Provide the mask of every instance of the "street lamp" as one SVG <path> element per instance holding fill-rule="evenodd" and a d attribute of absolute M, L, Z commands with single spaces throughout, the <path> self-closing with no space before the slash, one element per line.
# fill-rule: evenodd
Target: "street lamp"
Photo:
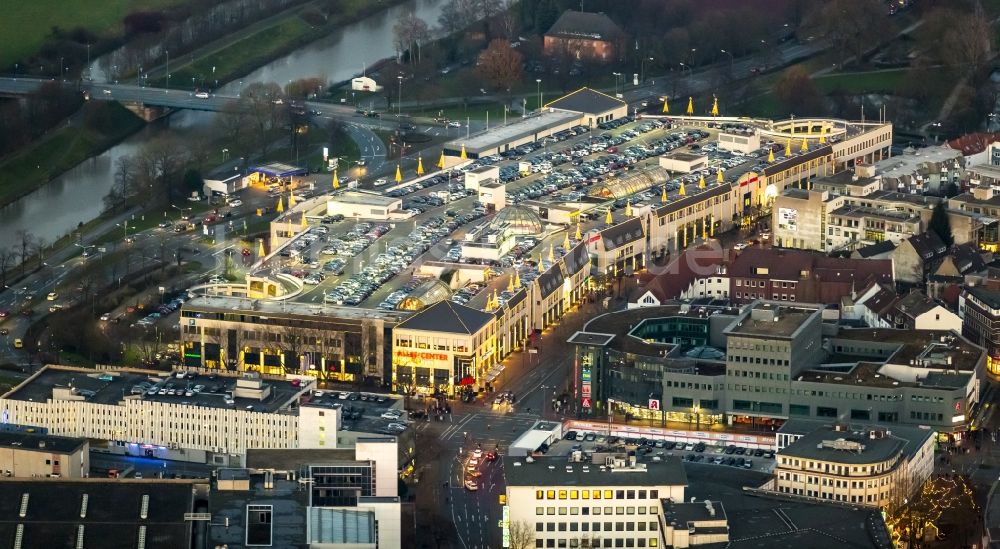
<path fill-rule="evenodd" d="M 401 116 L 401 87 L 403 79 L 403 75 L 397 75 L 398 85 L 397 109 L 397 117 Z"/>
<path fill-rule="evenodd" d="M 644 77 L 645 65 L 646 61 L 652 62 L 655 59 L 652 57 L 643 57 L 641 61 L 640 72 L 640 83 L 641 85 L 644 81 Z"/>
<path fill-rule="evenodd" d="M 730 59 L 730 73 L 732 73 L 734 64 L 734 55 L 730 52 L 725 49 L 723 49 L 719 50 L 723 53 L 728 55 Z"/>
<path fill-rule="evenodd" d="M 169 88 L 169 80 L 170 76 L 169 65 L 169 50 L 165 50 L 166 58 L 166 88 Z"/>
<path fill-rule="evenodd" d="M 541 110 L 541 94 L 540 87 L 541 79 L 539 78 L 537 79 L 536 80 L 536 92 L 538 99 L 538 109 Z"/>

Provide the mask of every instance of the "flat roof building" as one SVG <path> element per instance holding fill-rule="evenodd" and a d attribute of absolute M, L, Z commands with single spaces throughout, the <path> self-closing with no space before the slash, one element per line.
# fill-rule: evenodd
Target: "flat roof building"
<path fill-rule="evenodd" d="M 775 492 L 894 510 L 903 506 L 905 500 L 913 495 L 933 472 L 935 435 L 933 430 L 901 426 L 886 427 L 874 423 L 861 425 L 844 423 L 821 424 L 796 420 L 778 430 L 778 448 L 775 475 Z"/>
<path fill-rule="evenodd" d="M 591 320 L 568 341 L 576 346 L 581 375 L 576 386 L 587 385 L 589 395 L 576 394 L 596 408 L 611 407 L 615 413 L 660 422 L 751 424 L 760 427 L 776 426 L 789 419 L 849 418 L 886 425 L 923 426 L 959 438 L 965 431 L 979 403 L 985 356 L 984 350 L 954 332 L 843 327 L 823 322 L 823 305 L 756 301 L 739 311 L 711 306 L 707 299 L 705 305 L 672 305 L 634 309 L 602 315 Z"/>
<path fill-rule="evenodd" d="M 360 191 L 348 191 L 330 196 L 327 200 L 325 214 L 330 216 L 341 215 L 347 218 L 377 220 L 381 221 L 407 217 L 402 210 L 402 200 L 398 198 L 387 197 L 376 193 Z"/>
<path fill-rule="evenodd" d="M 185 365 L 190 367 L 258 372 L 279 375 L 290 373 L 312 376 L 320 380 L 354 381 L 366 378 L 388 382 L 391 365 L 388 345 L 383 344 L 391 338 L 391 328 L 411 315 L 409 311 L 387 311 L 321 304 L 214 296 L 192 298 L 182 306 L 180 317 L 180 335 Z"/>
<path fill-rule="evenodd" d="M 64 478 L 81 478 L 89 476 L 89 444 L 86 439 L 18 432 L 0 432 L 0 474 L 9 477 L 36 478 L 41 477 Z"/>
<path fill-rule="evenodd" d="M 41 548 L 76 547 L 107 549 L 170 547 L 180 549 L 195 547 L 193 531 L 198 521 L 190 519 L 197 511 L 196 502 L 207 500 L 209 485 L 205 480 L 64 479 L 37 479 L 31 480 L 0 478 L 0 490 L 6 497 L 0 498 L 0 543 L 7 547 Z"/>
<path fill-rule="evenodd" d="M 578 125 L 582 119 L 581 114 L 561 111 L 544 111 L 524 118 L 514 120 L 505 125 L 499 126 L 473 135 L 467 138 L 459 138 L 443 144 L 445 156 L 460 156 L 464 146 L 466 157 L 474 159 L 501 153 L 523 144 L 533 142 Z"/>
<path fill-rule="evenodd" d="M 683 501 L 688 478 L 679 459 L 669 456 L 659 461 L 640 462 L 633 453 L 608 455 L 600 462 L 596 454 L 593 463 L 567 461 L 565 457 L 520 458 L 508 456 L 503 459 L 507 483 L 506 492 L 510 524 L 524 523 L 533 531 L 536 542 L 545 547 L 569 546 L 569 538 L 589 537 L 593 541 L 602 540 L 608 546 L 656 547 L 663 546 L 663 509 L 660 500 Z M 608 510 L 600 516 L 592 509 Z"/>

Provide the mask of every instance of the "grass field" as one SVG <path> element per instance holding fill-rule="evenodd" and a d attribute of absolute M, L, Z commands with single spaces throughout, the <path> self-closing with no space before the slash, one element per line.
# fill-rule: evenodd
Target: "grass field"
<path fill-rule="evenodd" d="M 214 80 L 227 81 L 237 75 L 246 73 L 260 64 L 261 60 L 271 59 L 297 41 L 304 40 L 316 30 L 296 15 L 292 15 L 274 25 L 258 31 L 212 54 L 199 58 L 192 63 L 173 71 L 171 75 L 171 88 L 214 87 Z"/>
<path fill-rule="evenodd" d="M 36 52 L 50 34 L 53 26 L 66 30 L 82 27 L 103 36 L 113 36 L 121 33 L 121 21 L 127 14 L 138 10 L 163 8 L 185 3 L 191 0 L 85 0 L 73 2 L 65 0 L 23 0 L 6 3 L 0 20 L 0 68 L 11 66 L 20 59 L 26 59 Z"/>
<path fill-rule="evenodd" d="M 908 68 L 858 73 L 827 74 L 813 79 L 822 93 L 830 93 L 839 91 L 845 93 L 892 93 L 896 91 L 900 83 L 905 78 Z"/>

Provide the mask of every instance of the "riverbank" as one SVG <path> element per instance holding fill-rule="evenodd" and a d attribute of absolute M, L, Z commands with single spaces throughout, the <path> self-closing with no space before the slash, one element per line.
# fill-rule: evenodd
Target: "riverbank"
<path fill-rule="evenodd" d="M 195 52 L 193 61 L 173 64 L 170 73 L 171 87 L 179 89 L 216 89 L 222 83 L 235 81 L 262 66 L 319 39 L 340 28 L 352 24 L 381 11 L 404 2 L 404 0 L 381 0 L 375 3 L 368 0 L 343 0 L 340 11 L 323 21 L 318 19 L 313 4 L 307 4 L 271 21 L 269 25 L 254 27 L 249 34 L 235 41 L 230 39 L 210 44 Z M 166 86 L 166 75 L 160 74 L 147 80 L 150 86 Z"/>
<path fill-rule="evenodd" d="M 0 207 L 5 206 L 37 190 L 41 186 L 93 156 L 100 154 L 142 128 L 146 123 L 117 102 L 110 102 L 99 128 L 90 126 L 84 118 L 83 109 L 74 114 L 65 125 L 53 130 L 26 148 L 0 160 Z"/>

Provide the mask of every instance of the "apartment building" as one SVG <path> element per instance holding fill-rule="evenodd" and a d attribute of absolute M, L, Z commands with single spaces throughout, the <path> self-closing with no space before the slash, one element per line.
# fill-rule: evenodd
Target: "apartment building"
<path fill-rule="evenodd" d="M 776 455 L 775 492 L 891 510 L 901 507 L 907 498 L 912 497 L 933 472 L 935 440 L 935 433 L 931 430 L 899 426 L 887 427 L 876 424 L 817 424 L 813 422 L 793 421 L 785 424 L 778 432 L 779 450 Z"/>
<path fill-rule="evenodd" d="M 765 426 L 780 425 L 785 419 L 841 419 L 927 427 L 961 439 L 979 402 L 985 358 L 984 350 L 955 332 L 845 327 L 823 322 L 824 306 L 800 303 L 754 301 L 740 310 L 706 305 L 669 305 L 610 313 L 594 318 L 568 340 L 575 346 L 580 371 L 586 373 L 589 397 L 582 395 L 583 379 L 576 380 L 577 396 L 599 411 L 608 406 L 613 414 L 659 421 L 682 421 L 698 425 L 724 422 Z"/>
<path fill-rule="evenodd" d="M 687 478 L 679 459 L 668 457 L 658 462 L 638 462 L 635 455 L 595 454 L 594 463 L 569 462 L 563 457 L 523 458 L 505 457 L 504 468 L 507 479 L 505 516 L 508 524 L 524 524 L 534 533 L 535 547 L 664 547 L 663 516 L 662 500 L 683 502 Z"/>

